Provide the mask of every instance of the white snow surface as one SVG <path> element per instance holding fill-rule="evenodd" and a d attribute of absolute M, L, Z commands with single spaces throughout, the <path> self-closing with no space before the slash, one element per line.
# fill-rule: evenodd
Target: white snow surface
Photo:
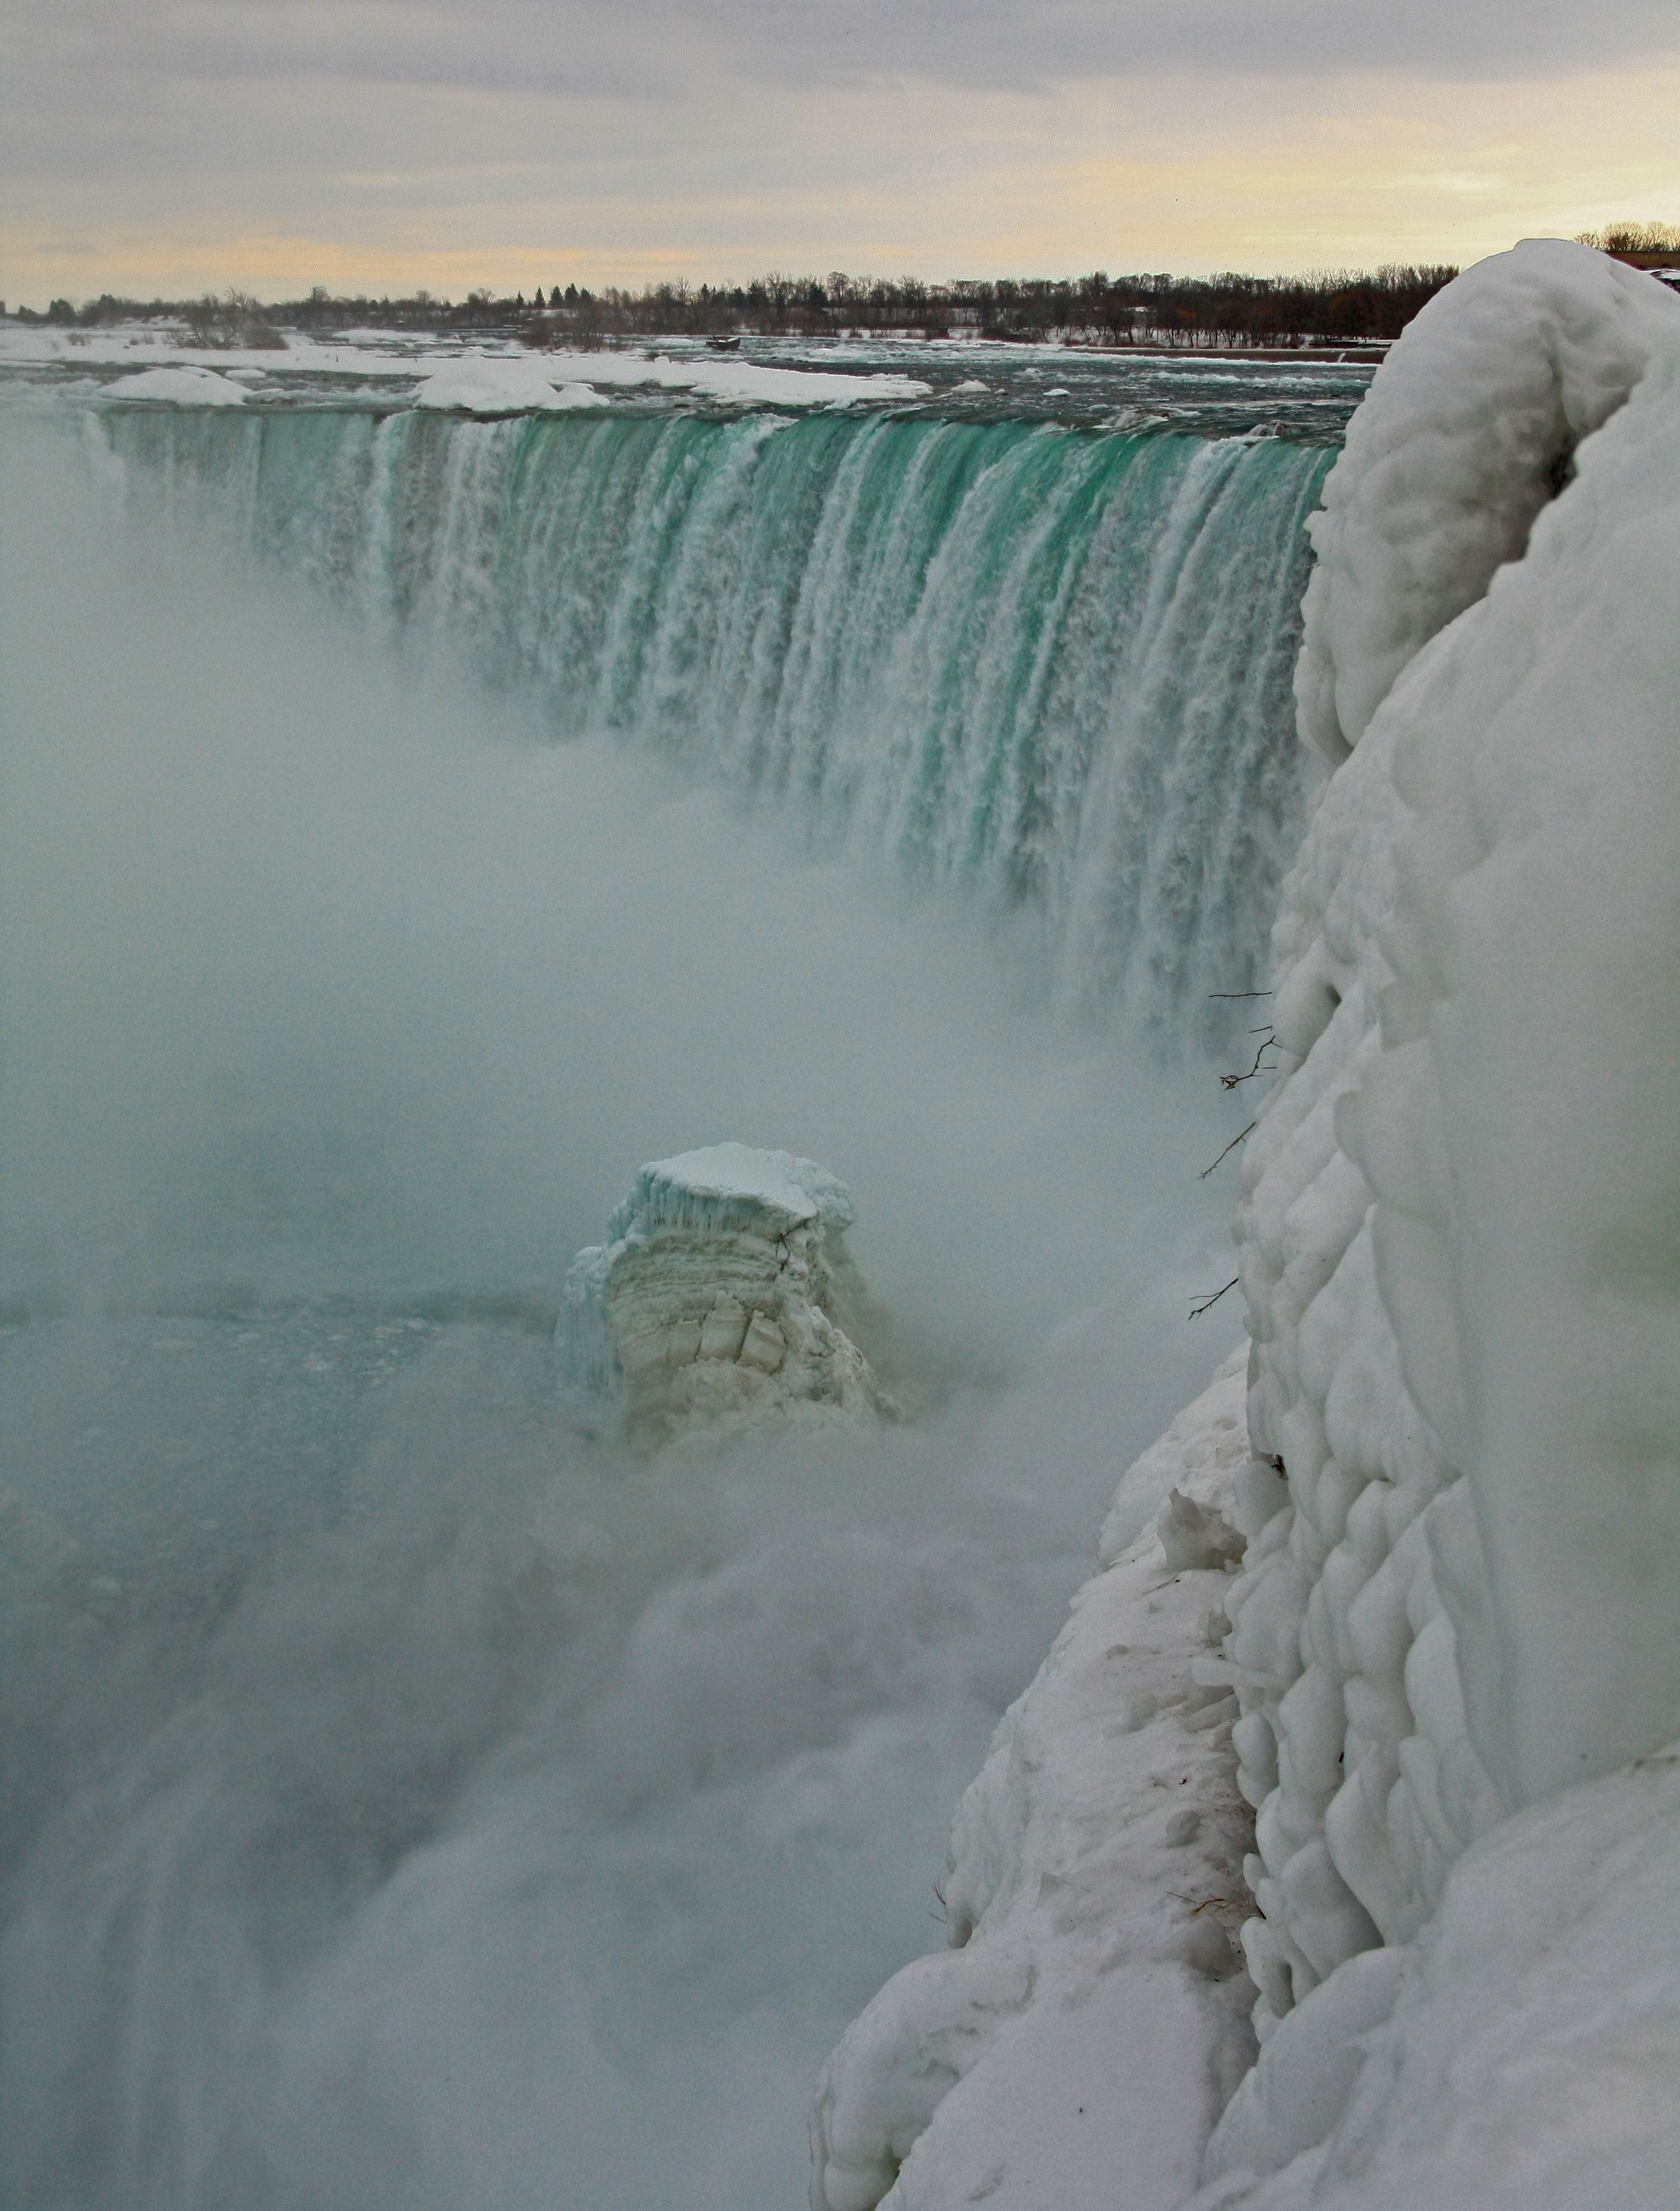
<path fill-rule="evenodd" d="M 335 342 L 291 332 L 282 349 L 207 349 L 192 347 L 180 329 L 139 324 L 73 333 L 41 325 L 0 328 L 0 366 L 53 365 L 83 369 L 133 368 L 141 362 L 224 379 L 234 370 L 279 375 L 324 375 L 360 383 L 369 378 L 415 379 L 416 403 L 490 414 L 552 409 L 597 403 L 586 395 L 653 390 L 686 392 L 721 405 L 816 407 L 897 403 L 925 396 L 930 385 L 899 371 L 849 373 L 767 366 L 729 354 L 680 357 L 642 349 L 531 351 L 523 348 L 426 340 L 403 344 L 387 333 L 368 333 L 365 342 L 348 332 Z M 167 396 L 139 392 L 127 381 L 106 387 L 116 397 Z"/>
<path fill-rule="evenodd" d="M 842 1239 L 855 1211 L 846 1185 L 812 1160 L 730 1142 L 645 1165 L 609 1222 L 606 1243 L 580 1251 L 567 1273 L 555 1351 L 562 1389 L 587 1426 L 621 1421 L 632 1439 L 656 1445 L 697 1427 L 802 1413 L 868 1418 L 895 1410 L 842 1322 L 866 1310 L 865 1292 Z"/>
<path fill-rule="evenodd" d="M 1244 1156 L 1236 1242 L 1252 1334 L 1246 1427 L 1223 1513 L 1247 1541 L 1222 1599 L 1231 1632 L 1190 1660 L 1198 1683 L 1235 1697 L 1237 1782 L 1258 1818 L 1246 1873 L 1259 1910 L 1242 1927 L 1262 2056 L 1210 2143 L 1199 2209 L 1388 2211 L 1545 2203 L 1549 2211 L 1632 2211 L 1680 2202 L 1680 1790 L 1669 1750 L 1680 1728 L 1680 300 L 1588 249 L 1541 240 L 1479 264 L 1436 297 L 1380 369 L 1326 488 L 1297 684 L 1301 733 L 1331 763 L 1274 931 L 1277 1075 Z M 931 2211 L 982 2198 L 1112 2211 L 1173 2203 L 1212 2064 L 1170 1991 L 1131 2010 L 1107 1990 L 1070 2015 L 1046 1946 L 1000 1940 L 1042 1874 L 1063 1875 L 1032 1811 L 1005 1817 L 998 1763 L 1020 1738 L 1018 1802 L 1070 1801 L 1087 1781 L 1092 1737 L 1131 1725 L 1132 1662 L 1070 1698 L 1075 1626 L 1013 1714 L 958 1822 L 953 1906 L 979 1923 L 970 1949 L 900 1976 L 840 2046 L 818 2105 L 817 2211 L 862 2211 L 910 2150 L 889 2202 Z M 1080 1847 L 1114 1876 L 1081 1939 L 1119 1943 L 1167 1894 L 1144 1856 L 1119 1883 L 1126 1849 L 1148 1838 L 1147 1778 L 1118 1772 Z M 1106 2081 L 1103 2154 L 1082 2166 L 1062 2079 Z M 1185 2061 L 1174 2091 L 1153 2069 L 1162 2049 Z"/>
<path fill-rule="evenodd" d="M 484 415 L 597 407 L 610 403 L 585 385 L 571 382 L 556 384 L 556 372 L 533 356 L 500 359 L 471 354 L 444 364 L 422 378 L 410 402 L 416 408 L 460 410 Z"/>
<path fill-rule="evenodd" d="M 1507 1820 L 1459 1859 L 1432 1920 L 1411 1945 L 1370 1951 L 1344 1965 L 1271 2038 L 1216 2131 L 1209 2163 L 1222 2175 L 1192 2202 L 1202 2211 L 1665 2211 L 1680 2195 L 1680 1754 L 1671 1748 Z"/>
<path fill-rule="evenodd" d="M 1581 439 L 1606 421 L 1671 345 L 1671 302 L 1647 274 L 1562 241 L 1533 240 L 1477 265 L 1427 304 L 1386 358 L 1371 392 L 1349 424 L 1343 457 L 1325 486 L 1322 510 L 1307 525 L 1317 558 L 1304 603 L 1306 631 L 1296 682 L 1301 732 L 1334 766 L 1345 759 L 1404 667 L 1452 619 L 1483 597 L 1497 566 L 1522 554 L 1530 529 Z"/>
<path fill-rule="evenodd" d="M 1256 1350 L 1249 1422 L 1258 1457 L 1240 1504 L 1250 1548 L 1230 1606 L 1244 1788 L 1259 1811 L 1249 1960 L 1262 1991 L 1261 2033 L 1345 1959 L 1379 1942 L 1405 1943 L 1430 1917 L 1453 1860 L 1505 1814 L 1655 1748 L 1680 1723 L 1680 1227 L 1671 1196 L 1680 1186 L 1680 913 L 1671 886 L 1680 835 L 1680 749 L 1672 607 L 1680 587 L 1680 302 L 1587 249 L 1538 242 L 1481 264 L 1439 296 L 1380 370 L 1326 492 L 1336 585 L 1304 649 L 1364 699 L 1364 733 L 1316 807 L 1275 933 L 1278 1075 L 1246 1154 L 1236 1233 Z M 1440 609 L 1471 594 L 1494 539 L 1434 470 L 1430 409 L 1446 414 L 1464 485 L 1524 444 L 1515 359 L 1537 389 L 1597 392 L 1566 483 L 1488 583 L 1376 699 L 1371 639 L 1408 635 L 1421 602 L 1397 582 L 1381 481 Z M 1422 455 L 1412 504 L 1396 457 Z"/>
<path fill-rule="evenodd" d="M 628 1235 L 634 1225 L 679 1221 L 720 1233 L 738 1224 L 745 1214 L 763 1213 L 780 1232 L 821 1219 L 835 1232 L 843 1232 L 856 1217 L 850 1194 L 840 1179 L 812 1161 L 778 1150 L 761 1150 L 733 1142 L 701 1148 L 643 1166 L 630 1196 L 615 1215 L 611 1234 Z"/>
<path fill-rule="evenodd" d="M 1244 1906 L 1240 1868 L 1252 1820 L 1235 1789 L 1229 1687 L 1197 1678 L 1226 1625 L 1221 1608 L 1238 1542 L 1227 1519 L 1234 1473 L 1246 1461 L 1243 1348 L 1122 1483 L 1121 1499 L 1169 1484 L 1153 1523 L 1083 1588 L 1043 1669 L 1001 1723 L 984 1768 L 957 1809 L 943 1895 L 953 1947 L 901 1971 L 853 2024 L 824 2069 L 813 2117 L 813 2211 L 927 2211 L 985 2200 L 998 2211 L 1076 2211 L 1078 2206 L 1167 2211 L 1192 2192 L 1209 2129 L 1254 2048 L 1246 2014 L 1252 1996 L 1232 1938 Z"/>
<path fill-rule="evenodd" d="M 205 367 L 185 365 L 161 366 L 120 378 L 104 388 L 100 397 L 125 401 L 141 400 L 197 407 L 242 405 L 248 396 L 241 384 Z"/>

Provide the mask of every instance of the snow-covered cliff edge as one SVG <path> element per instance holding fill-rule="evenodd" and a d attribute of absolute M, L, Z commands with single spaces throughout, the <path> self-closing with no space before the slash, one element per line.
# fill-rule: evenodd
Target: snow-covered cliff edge
<path fill-rule="evenodd" d="M 1253 2052 L 1236 1931 L 1244 1909 L 1240 1868 L 1252 1824 L 1234 1789 L 1229 1690 L 1196 1682 L 1193 1668 L 1226 1631 L 1223 1603 L 1239 1541 L 1226 1518 L 1234 1474 L 1247 1457 L 1240 1353 L 1129 1476 L 1128 1495 L 1166 1493 L 1141 1537 L 1123 1545 L 1107 1530 L 1101 1573 L 1085 1587 L 1039 1676 L 1000 1725 L 986 1766 L 957 1810 L 943 1898 L 953 1948 L 906 1968 L 853 2025 L 826 2068 L 813 2120 L 814 2211 L 916 2211 L 986 2199 L 997 2211 L 1101 2202 L 1105 2173 L 1125 2172 L 1131 2203 L 1167 2207 L 1192 2188 L 1208 2129 Z"/>
<path fill-rule="evenodd" d="M 1377 379 L 1325 488 L 1297 688 L 1302 732 L 1333 767 L 1290 877 L 1274 942 L 1278 1074 L 1246 1154 L 1236 1234 L 1253 1340 L 1244 1446 L 1219 1509 L 1247 1542 L 1222 1600 L 1229 1634 L 1180 1660 L 1202 1690 L 1234 1698 L 1235 1781 L 1258 1817 L 1246 1870 L 1258 1908 L 1242 1929 L 1263 2050 L 1207 2148 L 1203 2204 L 1643 2206 L 1674 2200 L 1680 2112 L 1652 2090 L 1680 2050 L 1680 1800 L 1669 1744 L 1680 1723 L 1680 301 L 1586 249 L 1538 241 L 1472 269 L 1421 314 Z M 1022 1897 L 1062 1878 L 1043 1819 L 1016 1816 L 993 1769 L 1034 1745 L 1033 1805 L 1075 1794 L 1110 1709 L 1129 1714 L 1126 1669 L 1065 1711 L 1070 1654 L 1111 1567 L 1005 1726 L 953 1837 L 967 1948 L 895 1980 L 837 2051 L 819 2102 L 815 2203 L 858 2211 L 882 2196 L 924 2211 L 979 2198 L 1163 2211 L 1191 2193 L 1184 2153 L 1228 2043 L 1125 1947 L 1126 2001 L 1075 2007 L 1020 1934 Z M 1079 1864 L 1101 1865 L 1117 1941 L 1162 1903 L 1146 1778 L 1115 1767 L 1081 1814 Z M 1082 2162 L 1053 2090 L 1075 2048 L 1106 2109 L 1104 2152 Z M 961 2136 L 991 2123 L 999 2176 L 969 2172 Z M 924 2107 L 878 2117 L 920 2066 Z M 1162 2049 L 1177 2053 L 1178 2100 L 1150 2069 Z M 982 1959 L 1003 1994 L 976 1995 Z"/>

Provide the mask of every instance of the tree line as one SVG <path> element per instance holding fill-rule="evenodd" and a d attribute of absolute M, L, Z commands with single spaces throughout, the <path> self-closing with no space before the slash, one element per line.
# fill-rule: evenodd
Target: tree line
<path fill-rule="evenodd" d="M 664 282 L 642 288 L 555 287 L 507 296 L 479 288 L 458 303 L 421 290 L 403 297 L 334 294 L 319 286 L 301 299 L 264 304 L 236 290 L 185 301 L 138 301 L 106 294 L 80 306 L 56 299 L 43 314 L 19 310 L 20 319 L 85 329 L 139 318 L 181 321 L 197 343 L 209 347 L 281 345 L 282 328 L 325 331 L 356 326 L 397 330 L 517 333 L 531 343 L 597 345 L 611 339 L 682 335 L 724 340 L 742 335 L 967 335 L 1023 342 L 1064 339 L 1106 346 L 1174 344 L 1216 348 L 1288 348 L 1392 339 L 1457 270 L 1450 266 L 1387 266 L 1371 272 L 1339 270 L 1281 279 L 1230 273 L 1199 279 L 1162 274 L 1052 279 L 960 280 L 937 284 L 911 277 L 793 276 L 773 273 L 737 286 Z"/>

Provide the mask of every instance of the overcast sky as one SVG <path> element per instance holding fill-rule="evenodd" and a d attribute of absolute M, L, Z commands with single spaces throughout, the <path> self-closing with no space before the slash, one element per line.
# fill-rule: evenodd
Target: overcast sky
<path fill-rule="evenodd" d="M 1529 233 L 1565 233 L 1623 215 L 1680 220 L 1680 7 L 1660 0 L 0 0 L 0 297 L 39 306 L 53 294 L 184 293 L 234 284 L 273 297 L 319 283 L 385 291 L 747 276 L 767 269 L 949 275 L 1237 267 L 1271 270 L 1416 258 L 1467 261 Z"/>

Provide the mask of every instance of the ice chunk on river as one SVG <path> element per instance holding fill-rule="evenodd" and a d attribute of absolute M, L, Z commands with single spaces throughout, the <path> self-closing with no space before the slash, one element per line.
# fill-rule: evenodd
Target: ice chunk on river
<path fill-rule="evenodd" d="M 847 1189 L 823 1167 L 785 1152 L 725 1142 L 644 1166 L 608 1224 L 607 1241 L 579 1252 L 567 1275 L 555 1347 L 561 1386 L 574 1409 L 592 1426 L 622 1425 L 634 1439 L 654 1445 L 700 1421 L 753 1418 L 802 1405 L 869 1419 L 895 1410 L 848 1330 L 865 1305 L 864 1286 L 843 1241 L 855 1213 Z"/>

